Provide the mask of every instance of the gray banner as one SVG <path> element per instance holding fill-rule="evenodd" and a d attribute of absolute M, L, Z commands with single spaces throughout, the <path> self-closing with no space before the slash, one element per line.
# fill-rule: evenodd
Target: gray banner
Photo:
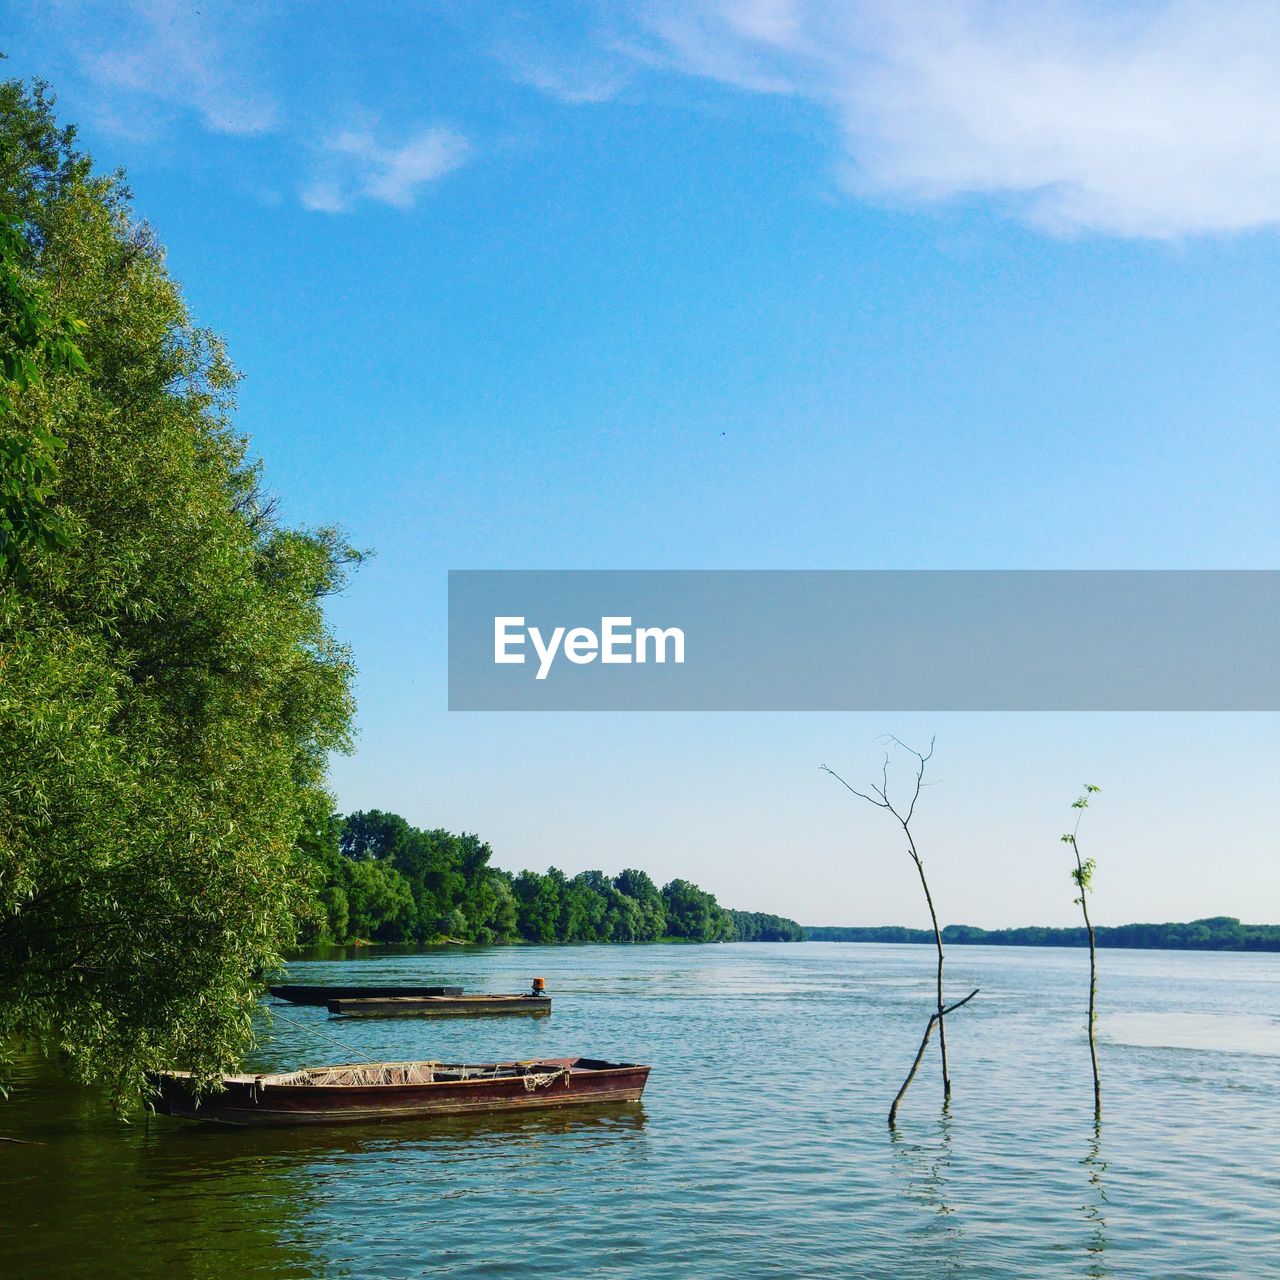
<path fill-rule="evenodd" d="M 451 710 L 882 711 L 1036 710 L 1197 711 L 1280 711 L 1280 571 L 452 571 L 449 576 L 449 705 Z"/>

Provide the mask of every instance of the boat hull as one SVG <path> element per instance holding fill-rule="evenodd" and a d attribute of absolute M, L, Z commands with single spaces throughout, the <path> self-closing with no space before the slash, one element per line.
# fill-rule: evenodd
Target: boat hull
<path fill-rule="evenodd" d="M 276 998 L 299 1004 L 323 1005 L 332 1000 L 347 999 L 445 996 L 461 996 L 464 989 L 460 986 L 382 985 L 326 985 L 278 984 L 267 987 L 268 991 Z"/>
<path fill-rule="evenodd" d="M 551 997 L 543 995 L 475 995 L 467 996 L 396 997 L 373 999 L 338 999 L 327 1002 L 329 1014 L 345 1017 L 433 1017 L 549 1014 L 551 1010 Z"/>
<path fill-rule="evenodd" d="M 274 1084 L 269 1077 L 227 1077 L 223 1090 L 197 1097 L 192 1078 L 185 1073 L 162 1073 L 153 1077 L 155 1111 L 180 1118 L 231 1126 L 291 1126 L 363 1124 L 509 1112 L 522 1112 L 640 1101 L 651 1068 L 635 1064 L 616 1064 L 580 1058 L 544 1060 L 533 1064 L 492 1064 L 496 1067 L 529 1069 L 534 1076 L 469 1079 L 420 1084 L 322 1085 Z"/>

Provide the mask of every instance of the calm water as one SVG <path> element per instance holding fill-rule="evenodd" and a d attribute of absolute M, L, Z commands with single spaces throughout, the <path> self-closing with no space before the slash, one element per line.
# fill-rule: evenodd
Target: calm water
<path fill-rule="evenodd" d="M 12 1102 L 0 1108 L 0 1132 L 44 1145 L 0 1144 L 0 1272 L 11 1275 L 466 1277 L 841 1277 L 1280 1277 L 1280 957 L 1108 951 L 1101 954 L 1106 1118 L 1095 1136 L 1081 1011 L 1088 956 L 1078 951 L 954 948 L 949 990 L 983 993 L 948 1022 L 955 1088 L 950 1116 L 942 1115 L 935 1056 L 923 1066 L 893 1137 L 884 1117 L 928 1015 L 930 952 L 920 947 L 749 944 L 706 947 L 596 947 L 387 954 L 294 963 L 294 980 L 441 980 L 494 991 L 522 989 L 538 973 L 558 999 L 551 1018 L 347 1023 L 288 1006 L 274 1022 L 258 1065 L 272 1068 L 364 1057 L 473 1060 L 581 1053 L 652 1062 L 655 1068 L 643 1105 L 601 1113 L 310 1132 L 224 1131 L 165 1120 L 120 1127 L 93 1100 L 30 1063 Z"/>

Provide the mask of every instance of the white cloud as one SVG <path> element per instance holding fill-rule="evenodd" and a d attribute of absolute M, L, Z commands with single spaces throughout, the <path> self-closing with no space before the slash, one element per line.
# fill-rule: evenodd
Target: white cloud
<path fill-rule="evenodd" d="M 501 55 L 515 79 L 561 102 L 572 105 L 595 104 L 613 100 L 625 86 L 629 77 L 626 71 L 604 66 L 562 66 L 547 57 L 518 53 Z"/>
<path fill-rule="evenodd" d="M 399 145 L 384 145 L 370 128 L 346 129 L 328 138 L 321 146 L 322 159 L 312 180 L 301 192 L 302 204 L 313 211 L 334 213 L 347 211 L 362 200 L 371 200 L 402 209 L 412 208 L 422 187 L 464 164 L 472 150 L 466 138 L 445 127 L 432 127 L 415 132 Z"/>
<path fill-rule="evenodd" d="M 614 99 L 634 76 L 637 68 L 630 57 L 612 45 L 613 18 L 604 14 L 597 15 L 588 4 L 561 12 L 545 6 L 540 10 L 502 0 L 489 0 L 488 4 L 456 7 L 452 21 L 466 31 L 471 45 L 486 49 L 506 68 L 512 79 L 566 105 L 597 104 Z"/>
<path fill-rule="evenodd" d="M 1247 0 L 1218 5 L 1200 0 L 1147 0 L 1138 4 L 1097 0 L 683 0 L 655 0 L 645 9 L 646 60 L 755 92 L 795 95 L 816 102 L 839 126 L 843 142 L 840 179 L 859 195 L 917 202 L 993 196 L 1034 224 L 1062 234 L 1087 231 L 1157 239 L 1280 225 L 1280 5 Z"/>
<path fill-rule="evenodd" d="M 234 135 L 257 134 L 274 128 L 278 114 L 272 96 L 256 84 L 245 66 L 251 61 L 244 35 L 256 16 L 253 7 L 207 0 L 198 7 L 175 0 L 136 0 L 126 5 L 70 2 L 61 5 L 68 30 L 79 32 L 73 42 L 76 59 L 87 78 L 116 101 L 103 101 L 100 121 L 110 128 L 113 121 L 126 133 L 139 132 L 137 100 L 139 96 L 195 114 L 208 131 Z"/>

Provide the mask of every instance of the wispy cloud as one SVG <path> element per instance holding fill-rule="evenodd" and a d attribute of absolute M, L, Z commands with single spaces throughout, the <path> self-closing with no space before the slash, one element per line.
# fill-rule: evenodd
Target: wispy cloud
<path fill-rule="evenodd" d="M 500 55 L 514 78 L 561 102 L 572 105 L 595 104 L 613 100 L 625 86 L 629 78 L 626 69 L 602 65 L 588 66 L 558 65 L 556 60 L 544 56 L 512 51 Z"/>
<path fill-rule="evenodd" d="M 274 128 L 278 112 L 272 95 L 256 83 L 250 71 L 246 32 L 255 20 L 254 8 L 210 0 L 198 7 L 173 0 L 138 0 L 125 4 L 65 2 L 56 8 L 65 14 L 68 29 L 79 33 L 72 42 L 74 56 L 85 76 L 105 94 L 100 121 L 109 127 L 115 122 L 124 133 L 139 131 L 136 104 L 139 97 L 193 113 L 208 131 L 234 135 L 257 134 Z"/>
<path fill-rule="evenodd" d="M 912 202 L 992 197 L 1034 224 L 1058 233 L 1092 231 L 1125 236 L 1164 238 L 1280 226 L 1280 7 L 1257 0 L 1236 0 L 1230 5 L 1188 0 L 1101 4 L 1093 0 L 1046 0 L 1038 4 L 969 0 L 653 0 L 643 11 L 644 59 L 753 92 L 796 95 L 814 101 L 838 123 L 844 145 L 837 169 L 844 185 L 861 195 Z"/>
<path fill-rule="evenodd" d="M 398 144 L 381 143 L 372 128 L 347 129 L 334 134 L 321 145 L 317 172 L 300 194 L 303 205 L 312 211 L 335 213 L 348 211 L 361 201 L 370 200 L 401 209 L 413 207 L 423 186 L 435 181 L 464 164 L 472 152 L 467 138 L 448 128 L 436 126 L 417 131 Z"/>

